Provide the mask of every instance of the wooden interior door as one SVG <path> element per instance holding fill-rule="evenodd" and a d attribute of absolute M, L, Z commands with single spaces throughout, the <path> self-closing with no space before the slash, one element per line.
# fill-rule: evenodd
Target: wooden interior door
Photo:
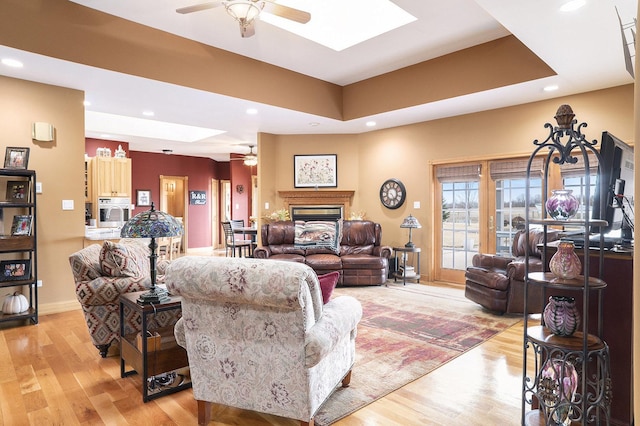
<path fill-rule="evenodd" d="M 173 216 L 183 223 L 184 229 L 181 246 L 181 250 L 186 252 L 188 245 L 188 181 L 188 176 L 168 176 L 160 175 L 160 210 Z"/>

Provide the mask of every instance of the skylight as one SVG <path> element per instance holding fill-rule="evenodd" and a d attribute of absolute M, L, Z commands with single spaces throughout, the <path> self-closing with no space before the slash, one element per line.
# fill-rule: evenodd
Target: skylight
<path fill-rule="evenodd" d="M 303 10 L 311 13 L 311 20 L 305 24 L 301 24 L 266 13 L 260 13 L 260 20 L 264 21 L 337 51 L 341 51 L 392 30 L 400 27 L 416 20 L 416 18 L 388 0 L 351 0 L 346 2 L 342 0 L 323 0 L 319 5 L 317 0 L 280 0 L 281 4 Z"/>
<path fill-rule="evenodd" d="M 154 120 L 97 112 L 85 111 L 85 129 L 90 132 L 137 136 L 147 138 L 168 140 L 182 142 L 193 142 L 224 133 L 225 131 L 214 129 L 163 122 Z"/>

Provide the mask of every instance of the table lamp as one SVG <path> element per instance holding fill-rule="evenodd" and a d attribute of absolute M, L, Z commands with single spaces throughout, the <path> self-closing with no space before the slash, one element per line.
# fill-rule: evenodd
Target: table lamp
<path fill-rule="evenodd" d="M 169 300 L 168 292 L 164 289 L 156 287 L 156 271 L 157 247 L 155 238 L 181 236 L 183 233 L 183 227 L 181 223 L 172 216 L 164 212 L 155 210 L 153 202 L 150 210 L 139 213 L 125 223 L 121 230 L 121 238 L 151 238 L 149 246 L 151 252 L 150 257 L 150 262 L 151 284 L 149 291 L 142 294 L 136 302 L 141 305 L 163 303 Z"/>
<path fill-rule="evenodd" d="M 409 242 L 404 245 L 408 248 L 412 248 L 416 245 L 412 242 L 412 229 L 415 228 L 421 228 L 421 225 L 417 219 L 411 215 L 409 215 L 409 216 L 405 218 L 403 222 L 400 226 L 402 228 L 409 228 Z"/>

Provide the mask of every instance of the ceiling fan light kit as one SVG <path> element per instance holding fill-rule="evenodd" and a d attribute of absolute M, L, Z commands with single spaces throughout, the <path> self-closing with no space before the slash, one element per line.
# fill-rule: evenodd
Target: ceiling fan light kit
<path fill-rule="evenodd" d="M 311 16 L 308 12 L 281 5 L 269 0 L 219 0 L 176 9 L 176 13 L 186 14 L 214 8 L 223 5 L 229 15 L 233 17 L 239 24 L 242 38 L 249 37 L 255 35 L 254 22 L 259 16 L 261 11 L 266 8 L 267 12 L 280 17 L 304 24 L 310 20 Z"/>

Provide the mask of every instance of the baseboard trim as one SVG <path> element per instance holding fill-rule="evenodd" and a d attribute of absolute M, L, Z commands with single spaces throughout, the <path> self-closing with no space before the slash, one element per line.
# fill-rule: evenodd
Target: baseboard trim
<path fill-rule="evenodd" d="M 66 301 L 64 302 L 49 303 L 43 304 L 39 304 L 38 309 L 38 315 L 43 315 L 52 314 L 82 309 L 78 301 Z"/>

